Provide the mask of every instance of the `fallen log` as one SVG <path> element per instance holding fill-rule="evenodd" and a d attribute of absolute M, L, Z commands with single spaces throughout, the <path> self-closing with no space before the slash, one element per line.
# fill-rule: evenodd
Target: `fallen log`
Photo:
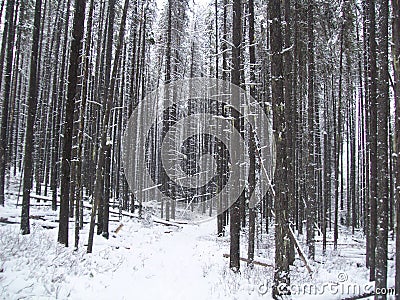
<path fill-rule="evenodd" d="M 0 223 L 3 224 L 19 224 L 21 223 L 17 221 L 13 221 L 6 219 L 8 218 L 0 218 Z M 54 227 L 48 224 L 41 224 L 39 223 L 40 226 L 46 229 L 53 229 L 57 227 L 58 226 L 54 226 Z"/>
<path fill-rule="evenodd" d="M 175 226 L 179 228 L 181 228 L 180 224 L 188 224 L 187 222 L 181 221 L 174 222 L 170 221 L 165 221 L 157 218 L 153 218 L 153 222 L 159 224 L 167 226 Z M 118 210 L 111 208 L 109 210 L 110 214 L 120 215 L 128 217 L 139 218 L 138 216 L 132 213 L 124 211 L 119 212 Z M 37 195 L 35 194 L 31 194 L 30 197 L 34 199 L 46 201 L 50 201 L 53 199 L 50 197 Z M 31 203 L 31 206 L 49 206 L 52 204 L 41 204 Z M 5 193 L 8 194 L 17 196 L 22 197 L 22 194 L 18 194 L 14 192 L 9 192 L 9 191 Z M 84 202 L 83 207 L 87 209 L 92 209 L 91 205 L 85 203 Z M 17 204 L 17 206 L 22 206 L 22 204 Z M 56 202 L 59 203 L 59 201 Z"/>
<path fill-rule="evenodd" d="M 241 256 L 240 260 L 248 263 L 251 263 L 255 265 L 259 265 L 265 267 L 270 267 L 274 268 L 274 266 L 272 265 L 257 261 L 254 260 L 252 261 L 246 258 L 242 258 Z M 224 259 L 225 258 L 229 258 L 231 256 L 228 254 L 223 254 Z"/>
<path fill-rule="evenodd" d="M 169 221 L 165 221 L 157 219 L 158 220 L 153 219 L 154 224 L 155 223 L 160 224 L 167 226 L 174 226 L 180 228 L 181 228 L 183 227 L 179 225 L 174 223 L 174 222 Z"/>
<path fill-rule="evenodd" d="M 51 196 L 47 196 L 39 195 L 31 193 L 30 196 L 30 198 L 38 200 L 41 200 L 45 202 L 48 201 L 52 201 L 52 197 Z M 23 195 L 22 193 L 18 193 L 10 191 L 6 191 L 5 194 L 10 195 L 18 196 L 19 197 L 23 197 Z M 58 200 L 57 202 L 59 202 Z"/>
<path fill-rule="evenodd" d="M 0 217 L 0 223 L 9 224 L 20 224 L 19 222 L 7 220 L 9 219 L 7 218 Z"/>

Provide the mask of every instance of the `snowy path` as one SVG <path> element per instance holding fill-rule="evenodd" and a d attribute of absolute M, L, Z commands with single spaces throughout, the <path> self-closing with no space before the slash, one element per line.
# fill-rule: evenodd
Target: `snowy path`
<path fill-rule="evenodd" d="M 190 225 L 181 229 L 159 226 L 151 229 L 143 228 L 139 231 L 134 231 L 129 234 L 123 233 L 125 227 L 120 232 L 123 236 L 124 260 L 120 268 L 112 273 L 100 274 L 95 283 L 87 283 L 85 289 L 77 288 L 77 295 L 71 294 L 73 296 L 93 297 L 97 299 L 131 299 L 136 295 L 140 295 L 140 299 L 210 299 L 210 286 L 208 278 L 203 277 L 203 270 L 204 262 L 219 254 L 215 252 L 215 239 L 207 241 L 207 232 L 212 232 L 214 222 L 207 224 L 202 224 L 202 227 Z M 96 248 L 102 248 L 100 238 L 96 238 Z M 87 295 L 81 294 L 82 290 L 87 291 Z M 221 260 L 223 250 L 218 258 Z M 121 251 L 120 248 L 114 251 Z"/>

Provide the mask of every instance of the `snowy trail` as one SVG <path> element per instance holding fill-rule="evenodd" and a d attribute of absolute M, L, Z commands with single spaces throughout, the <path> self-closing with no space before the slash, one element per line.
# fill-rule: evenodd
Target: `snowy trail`
<path fill-rule="evenodd" d="M 125 226 L 121 231 L 122 248 L 115 249 L 115 251 L 124 251 L 124 259 L 120 267 L 115 272 L 94 275 L 92 282 L 88 281 L 83 282 L 78 279 L 74 282 L 71 295 L 72 298 L 93 299 L 132 299 L 139 294 L 141 299 L 210 299 L 211 293 L 210 277 L 205 274 L 207 267 L 206 262 L 211 262 L 214 257 L 215 263 L 222 261 L 223 249 L 219 249 L 213 237 L 215 221 L 199 225 L 187 225 L 180 229 L 158 226 L 150 229 L 142 227 L 139 232 L 129 227 L 127 233 Z M 107 243 L 97 237 L 96 244 L 97 251 L 92 254 L 96 255 Z"/>

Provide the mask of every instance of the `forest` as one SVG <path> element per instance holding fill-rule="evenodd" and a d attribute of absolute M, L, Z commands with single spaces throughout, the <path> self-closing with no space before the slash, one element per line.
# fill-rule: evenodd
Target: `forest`
<path fill-rule="evenodd" d="M 178 255 L 196 257 L 195 248 L 214 256 L 208 265 L 202 258 L 202 280 L 218 277 L 227 287 L 214 287 L 205 294 L 160 294 L 163 299 L 248 299 L 251 292 L 255 299 L 295 299 L 299 296 L 323 295 L 321 299 L 400 299 L 400 111 L 400 0 L 58 0 L 0 0 L 0 92 L 1 104 L 0 153 L 0 299 L 17 299 L 41 296 L 80 299 L 86 288 L 64 287 L 72 271 L 56 258 L 65 256 L 82 276 L 99 278 L 96 272 L 84 270 L 86 262 L 106 268 L 109 262 L 99 254 L 107 252 L 115 261 L 143 243 L 143 253 L 157 252 L 152 243 L 159 239 L 160 248 L 181 240 L 189 252 L 170 249 L 165 260 Z M 41 263 L 53 267 L 61 263 L 59 278 L 36 272 L 22 260 L 39 252 L 49 248 L 55 262 L 45 259 Z M 338 293 L 296 290 L 299 284 L 352 283 L 373 287 Z M 22 279 L 12 273 L 16 266 L 28 278 L 49 283 L 50 288 L 41 289 L 35 281 L 28 287 L 21 288 Z M 268 293 L 260 293 L 261 280 L 267 281 Z M 161 289 L 175 293 L 177 287 L 165 284 Z M 149 231 L 155 237 L 148 242 L 144 235 Z M 187 264 L 188 269 L 201 269 L 197 264 Z M 153 262 L 152 276 L 157 273 L 157 265 Z M 112 266 L 102 273 L 117 272 Z M 244 285 L 253 284 L 258 293 Z M 117 297 L 133 297 L 121 292 Z"/>

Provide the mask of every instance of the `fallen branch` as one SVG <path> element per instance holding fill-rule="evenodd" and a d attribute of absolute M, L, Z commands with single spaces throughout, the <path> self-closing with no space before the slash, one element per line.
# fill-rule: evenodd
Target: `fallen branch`
<path fill-rule="evenodd" d="M 296 249 L 300 257 L 308 271 L 310 275 L 311 276 L 313 272 L 312 271 L 309 265 L 304 253 L 301 248 L 297 240 L 291 227 L 292 226 L 288 226 L 289 230 L 289 231 L 291 234 L 292 242 L 293 240 Z"/>
<path fill-rule="evenodd" d="M 153 219 L 154 224 L 155 223 L 160 224 L 167 226 L 175 226 L 179 228 L 181 228 L 183 227 L 179 225 L 174 223 L 174 222 L 169 221 L 165 221 L 158 219 L 157 220 Z"/>
<path fill-rule="evenodd" d="M 119 234 L 118 233 L 122 228 L 124 225 L 122 224 L 120 224 L 116 229 L 114 232 L 115 234 Z"/>
<path fill-rule="evenodd" d="M 17 221 L 13 221 L 9 220 L 6 218 L 1 217 L 0 219 L 0 223 L 3 224 L 19 224 L 21 223 Z M 53 229 L 57 227 L 55 226 L 54 226 L 47 224 L 41 224 L 39 223 L 40 226 L 46 229 Z"/>
<path fill-rule="evenodd" d="M 110 208 L 109 211 L 111 213 L 129 217 L 133 218 L 140 219 L 139 216 L 129 212 L 123 211 L 120 212 L 115 209 Z M 175 226 L 179 228 L 183 227 L 181 226 L 177 223 L 169 221 L 165 221 L 158 218 L 153 218 L 153 222 L 159 224 L 161 224 L 167 226 Z M 91 205 L 84 203 L 84 207 L 90 209 L 92 208 Z"/>
<path fill-rule="evenodd" d="M 11 224 L 20 224 L 19 222 L 7 220 L 9 219 L 7 218 L 0 217 L 0 223 Z"/>
<path fill-rule="evenodd" d="M 309 273 L 310 276 L 312 276 L 312 272 L 313 273 L 308 263 L 307 259 L 298 242 L 292 229 L 290 225 L 288 227 L 291 238 L 294 243 L 296 249 L 300 257 Z M 275 213 L 271 210 L 273 217 L 275 217 Z"/>
<path fill-rule="evenodd" d="M 270 267 L 274 268 L 274 266 L 272 265 L 257 261 L 252 261 L 246 258 L 242 258 L 241 256 L 240 260 L 245 262 L 254 264 L 255 265 L 259 265 L 265 267 Z M 225 258 L 229 258 L 231 256 L 228 254 L 223 254 L 224 259 Z"/>
<path fill-rule="evenodd" d="M 38 200 L 41 200 L 45 202 L 48 201 L 52 201 L 52 197 L 51 196 L 47 196 L 39 195 L 31 193 L 30 196 L 30 198 Z M 23 195 L 22 193 L 18 193 L 10 191 L 6 191 L 5 194 L 10 195 L 18 196 L 19 197 L 23 197 Z"/>
<path fill-rule="evenodd" d="M 161 224 L 167 226 L 175 226 L 179 228 L 181 228 L 180 224 L 188 224 L 187 222 L 181 221 L 171 222 L 173 221 L 166 221 L 156 218 L 155 220 L 153 217 L 153 222 L 159 224 Z M 138 216 L 132 213 L 124 211 L 119 212 L 118 210 L 111 208 L 109 210 L 110 214 L 114 214 L 119 215 L 136 218 L 140 218 Z M 52 201 L 52 198 L 47 196 L 42 196 L 34 194 L 29 195 L 32 199 L 43 200 L 44 202 L 48 201 Z M 34 206 L 50 206 L 50 204 L 40 204 L 32 203 L 29 205 Z M 83 207 L 87 209 L 92 209 L 92 205 L 85 203 L 84 202 Z M 22 197 L 22 194 L 17 195 L 19 194 L 12 192 L 4 192 L 7 194 L 13 195 L 17 196 Z M 19 207 L 23 204 L 18 204 Z M 85 222 L 83 223 L 87 224 L 89 222 Z"/>

